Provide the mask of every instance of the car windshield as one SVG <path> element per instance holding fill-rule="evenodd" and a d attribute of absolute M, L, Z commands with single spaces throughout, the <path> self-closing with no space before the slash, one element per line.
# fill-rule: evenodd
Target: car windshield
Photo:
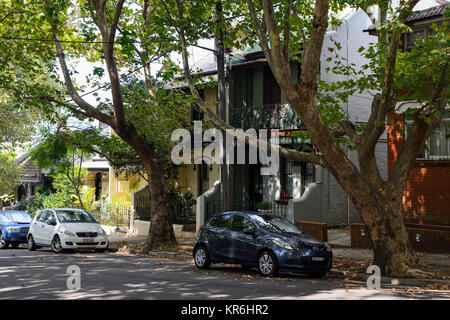
<path fill-rule="evenodd" d="M 266 215 L 256 215 L 252 217 L 255 222 L 262 228 L 267 231 L 274 233 L 292 233 L 303 234 L 304 232 L 299 228 L 297 226 L 286 220 L 276 216 Z"/>
<path fill-rule="evenodd" d="M 29 223 L 33 220 L 32 219 L 27 213 L 23 212 L 4 212 L 0 213 L 0 222 L 5 223 Z"/>
<path fill-rule="evenodd" d="M 96 222 L 96 220 L 88 213 L 84 211 L 61 210 L 57 210 L 56 212 L 59 222 L 63 223 L 78 222 Z"/>

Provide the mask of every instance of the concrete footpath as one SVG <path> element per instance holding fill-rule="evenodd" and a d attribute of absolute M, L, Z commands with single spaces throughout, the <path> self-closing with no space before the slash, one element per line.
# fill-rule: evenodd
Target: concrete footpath
<path fill-rule="evenodd" d="M 329 231 L 328 236 L 328 242 L 332 248 L 334 257 L 359 261 L 363 260 L 370 261 L 373 259 L 373 252 L 369 249 L 350 248 L 350 236 L 347 230 L 334 229 Z M 385 284 L 424 287 L 432 285 L 436 285 L 450 287 L 450 280 L 444 279 L 416 279 L 396 278 L 382 277 L 381 282 Z M 157 251 L 148 253 L 150 256 L 171 258 L 178 260 L 192 260 L 191 251 L 195 241 L 194 239 L 179 239 L 179 245 L 184 249 L 177 252 L 161 252 Z M 132 246 L 145 241 L 147 237 L 131 237 L 121 234 L 116 234 L 109 236 L 111 252 L 116 250 L 124 245 Z M 446 267 L 450 268 L 450 255 L 444 254 L 418 253 L 419 259 L 429 265 L 433 266 Z M 343 277 L 349 277 L 362 280 L 366 279 L 371 275 L 357 272 L 339 270 L 334 267 L 329 273 Z"/>
<path fill-rule="evenodd" d="M 348 229 L 333 229 L 328 231 L 328 244 L 333 248 L 333 252 L 334 256 L 338 257 L 351 259 L 362 260 L 373 259 L 373 251 L 369 249 L 360 249 L 351 247 L 350 234 Z M 446 266 L 450 267 L 450 254 L 445 254 L 423 253 L 422 252 L 417 255 L 419 255 L 419 259 L 426 263 L 426 264 L 440 266 Z"/>

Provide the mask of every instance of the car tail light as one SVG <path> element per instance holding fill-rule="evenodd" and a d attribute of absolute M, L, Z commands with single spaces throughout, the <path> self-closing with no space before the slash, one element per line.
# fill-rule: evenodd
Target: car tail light
<path fill-rule="evenodd" d="M 201 226 L 198 230 L 198 234 L 202 229 L 202 227 Z"/>

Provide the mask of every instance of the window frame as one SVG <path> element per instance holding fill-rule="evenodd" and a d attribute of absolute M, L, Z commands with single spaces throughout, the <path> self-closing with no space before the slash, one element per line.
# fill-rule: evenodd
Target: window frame
<path fill-rule="evenodd" d="M 208 226 L 214 228 L 222 230 L 230 230 L 230 226 L 232 217 L 232 214 L 219 214 L 221 215 L 217 215 L 211 219 L 211 220 L 208 224 Z M 221 217 L 225 217 L 223 216 L 227 216 L 229 217 L 227 225 L 227 227 L 225 228 L 218 227 L 213 225 L 213 222 Z"/>
<path fill-rule="evenodd" d="M 431 140 L 432 136 L 435 132 L 437 130 L 441 131 L 446 125 L 450 128 L 450 108 L 445 108 L 444 115 L 440 122 L 438 127 L 434 130 L 426 140 L 423 148 L 417 156 L 415 160 L 424 161 L 429 161 L 450 160 L 450 148 L 448 148 L 446 155 L 430 155 Z M 410 128 L 410 126 L 415 121 L 405 120 L 406 126 L 406 130 L 405 135 L 406 139 Z M 449 138 L 445 138 L 445 133 L 439 132 L 440 138 L 442 142 L 446 143 Z M 448 128 L 449 132 L 450 134 L 450 130 Z M 420 155 L 423 154 L 423 157 Z"/>
<path fill-rule="evenodd" d="M 244 215 L 238 214 L 233 214 L 229 223 L 229 230 L 234 232 L 243 233 L 243 230 L 245 230 L 245 227 L 244 229 L 240 231 L 234 230 L 232 229 L 233 225 L 233 221 L 236 216 L 241 217 L 245 220 L 243 221 L 247 220 L 254 228 L 258 228 L 257 227 L 253 221 L 248 217 Z"/>

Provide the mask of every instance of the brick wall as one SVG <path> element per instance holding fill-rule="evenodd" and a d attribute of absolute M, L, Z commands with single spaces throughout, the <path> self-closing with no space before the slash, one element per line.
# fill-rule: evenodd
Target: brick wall
<path fill-rule="evenodd" d="M 314 222 L 300 221 L 296 221 L 295 223 L 296 225 L 307 233 L 311 235 L 324 242 L 328 241 L 327 233 L 328 234 L 327 228 L 327 224 L 326 223 Z"/>
<path fill-rule="evenodd" d="M 405 214 L 405 221 L 408 223 L 437 225 L 450 225 L 450 161 L 446 160 L 433 161 L 429 160 L 417 160 L 415 165 L 412 169 L 406 185 L 403 200 L 403 207 Z M 397 131 L 402 127 L 399 123 L 402 119 L 402 115 L 391 112 L 387 118 L 394 120 L 392 124 L 388 125 L 387 131 L 388 137 L 388 172 L 390 173 L 403 143 L 403 136 Z"/>

